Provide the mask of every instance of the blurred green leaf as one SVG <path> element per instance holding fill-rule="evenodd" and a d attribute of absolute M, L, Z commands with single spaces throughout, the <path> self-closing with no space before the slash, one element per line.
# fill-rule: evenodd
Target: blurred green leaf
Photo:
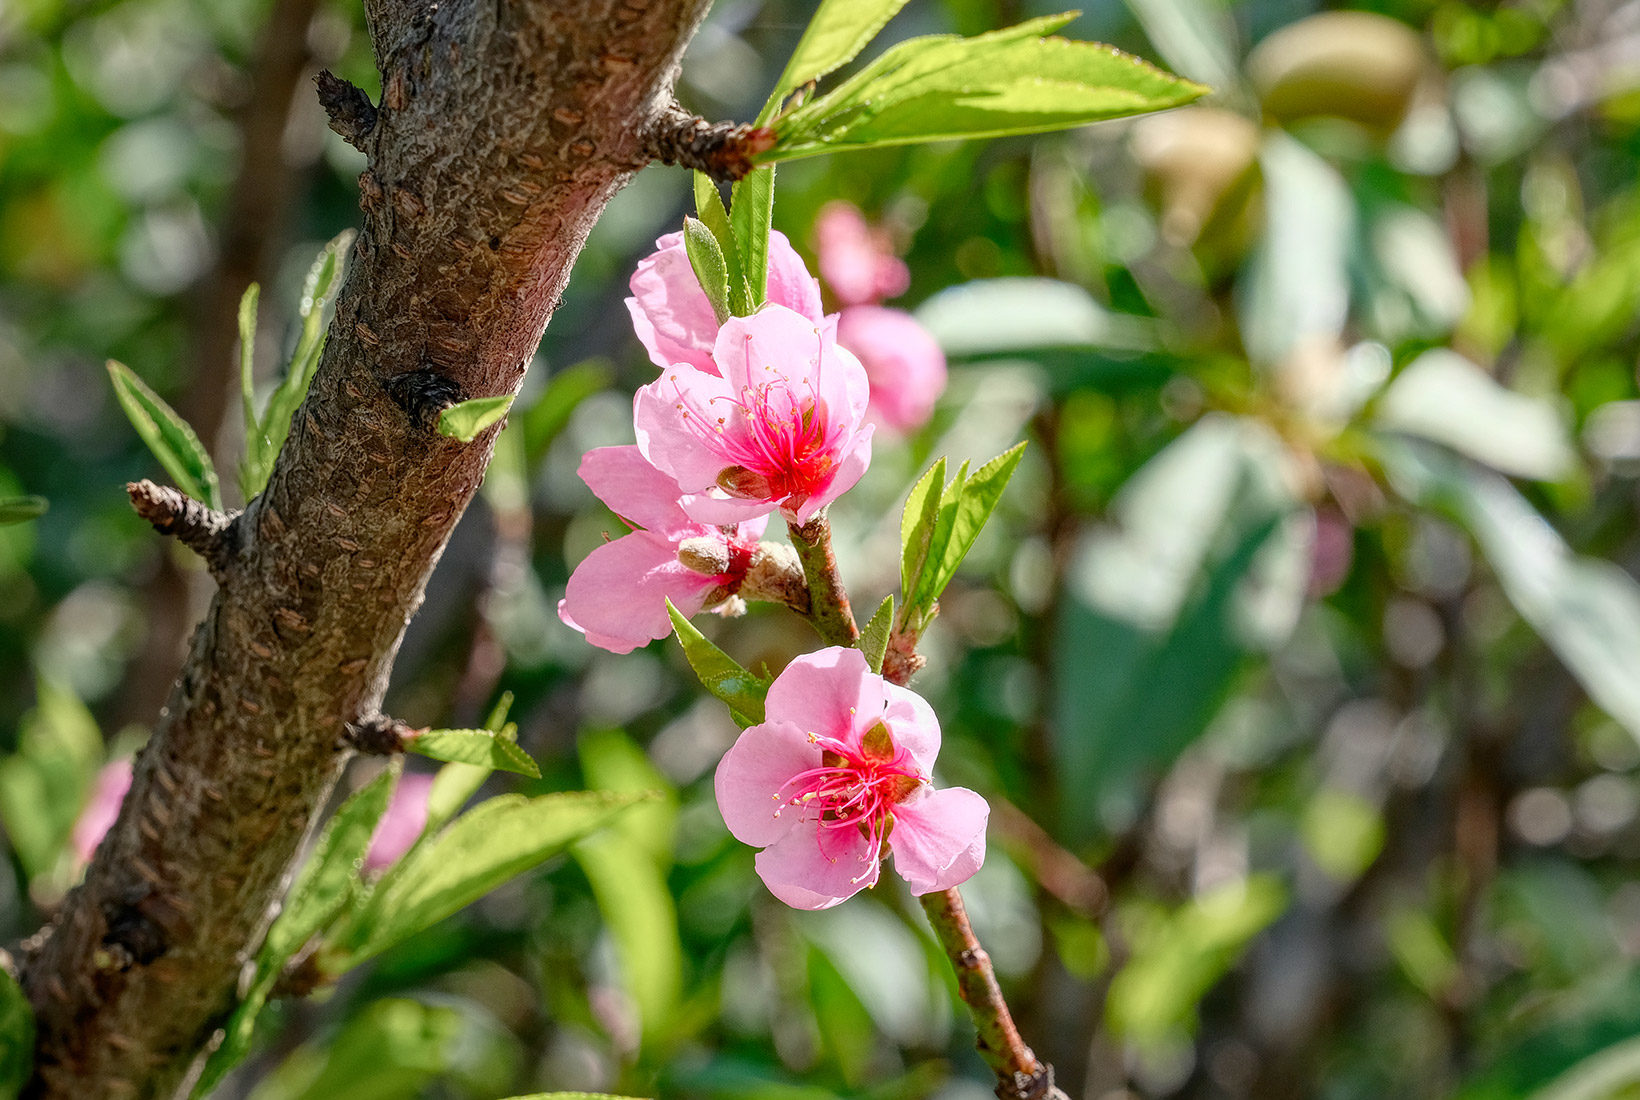
<path fill-rule="evenodd" d="M 1630 1038 L 1589 1056 L 1542 1088 L 1532 1093 L 1528 1100 L 1611 1100 L 1615 1097 L 1630 1096 L 1640 1083 L 1640 1038 Z"/>
<path fill-rule="evenodd" d="M 857 56 L 905 4 L 906 0 L 823 0 L 809 24 L 780 77 L 767 103 L 757 118 L 758 126 L 767 123 L 789 93 L 832 72 Z"/>
<path fill-rule="evenodd" d="M 1438 1003 L 1444 1000 L 1460 972 L 1460 967 L 1451 947 L 1429 913 L 1407 906 L 1390 915 L 1386 922 L 1388 946 L 1405 977 L 1427 997 Z"/>
<path fill-rule="evenodd" d="M 410 1100 L 420 1095 L 428 1084 L 453 1068 L 464 1026 L 461 1014 L 453 1007 L 427 1005 L 407 999 L 389 999 L 371 1004 L 349 1019 L 331 1042 L 320 1050 L 308 1045 L 295 1053 L 250 1095 L 253 1100 Z"/>
<path fill-rule="evenodd" d="M 35 1021 L 33 1011 L 26 995 L 6 969 L 0 967 L 0 1100 L 14 1100 L 32 1075 L 35 1038 Z"/>
<path fill-rule="evenodd" d="M 1323 788 L 1306 806 L 1300 825 L 1300 834 L 1312 858 L 1325 873 L 1339 882 L 1353 882 L 1372 864 L 1382 849 L 1385 837 L 1385 823 L 1378 808 L 1357 794 L 1335 788 Z"/>
<path fill-rule="evenodd" d="M 405 940 L 465 907 L 497 886 L 566 850 L 572 843 L 612 822 L 627 807 L 644 800 L 646 795 L 599 792 L 573 792 L 529 798 L 514 795 L 491 798 L 456 818 L 443 832 L 409 852 L 351 919 L 345 919 L 335 938 L 335 957 L 340 969 L 346 969 Z"/>
<path fill-rule="evenodd" d="M 1394 486 L 1404 497 L 1453 519 L 1473 535 L 1513 606 L 1560 658 L 1596 703 L 1640 740 L 1640 680 L 1633 672 L 1640 664 L 1640 583 L 1612 562 L 1574 555 L 1555 531 L 1504 479 L 1432 450 L 1384 440 L 1378 451 Z"/>
<path fill-rule="evenodd" d="M 252 281 L 242 295 L 237 314 L 237 324 L 239 339 L 239 362 L 244 430 L 248 438 L 258 436 L 263 430 L 256 417 L 255 398 L 254 356 L 260 286 Z"/>
<path fill-rule="evenodd" d="M 37 680 L 37 705 L 21 721 L 15 753 L 0 760 L 0 813 L 10 844 L 26 874 L 31 878 L 50 872 L 62 855 L 74 823 L 85 803 L 104 758 L 103 736 L 92 714 L 69 689 L 43 676 Z"/>
<path fill-rule="evenodd" d="M 540 770 L 536 762 L 510 739 L 500 736 L 497 732 L 480 729 L 434 729 L 423 732 L 408 742 L 407 750 L 436 760 L 478 765 L 540 779 Z"/>
<path fill-rule="evenodd" d="M 553 372 L 548 379 L 545 390 L 522 415 L 513 417 L 509 423 L 516 427 L 521 421 L 524 435 L 526 464 L 531 468 L 544 457 L 548 448 L 568 424 L 575 410 L 588 398 L 610 386 L 612 371 L 610 364 L 602 360 L 589 360 Z"/>
<path fill-rule="evenodd" d="M 894 616 L 894 602 L 892 594 L 884 599 L 860 633 L 856 646 L 866 657 L 869 666 L 874 673 L 880 673 L 892 631 Z"/>
<path fill-rule="evenodd" d="M 1228 5 L 1212 0 L 1128 0 L 1128 6 L 1163 61 L 1181 75 L 1213 87 L 1219 97 L 1240 100 L 1249 98 L 1242 92 L 1238 56 L 1239 35 Z"/>
<path fill-rule="evenodd" d="M 795 108 L 773 121 L 777 144 L 757 159 L 769 163 L 846 149 L 1053 130 L 1182 105 L 1204 94 L 1207 88 L 1177 78 L 1106 45 L 1045 37 L 1072 18 L 1063 14 L 1034 20 L 1011 28 L 969 38 L 937 36 L 910 39 L 895 46 L 833 90 Z"/>
<path fill-rule="evenodd" d="M 649 1049 L 676 1024 L 675 1016 L 683 988 L 683 949 L 679 936 L 675 904 L 662 867 L 635 841 L 613 830 L 574 845 L 573 855 L 587 877 L 602 916 L 613 937 L 622 977 L 622 984 L 638 1009 L 645 1049 Z"/>
<path fill-rule="evenodd" d="M 347 252 L 356 234 L 349 228 L 327 242 L 308 271 L 298 306 L 299 336 L 286 372 L 276 387 L 255 432 L 247 430 L 246 455 L 240 471 L 241 490 L 248 501 L 263 489 L 290 430 L 291 420 L 306 395 L 319 362 L 325 339 L 325 310 L 339 290 L 345 270 Z"/>
<path fill-rule="evenodd" d="M 764 700 L 771 680 L 750 673 L 704 637 L 668 600 L 668 610 L 677 636 L 691 667 L 706 690 L 729 706 L 732 715 L 743 728 L 762 722 L 764 717 Z"/>
<path fill-rule="evenodd" d="M 34 520 L 48 511 L 49 503 L 44 497 L 32 496 L 0 498 L 0 525 L 18 524 Z"/>
<path fill-rule="evenodd" d="M 696 278 L 711 304 L 719 325 L 727 321 L 732 314 L 729 303 L 729 279 L 727 265 L 721 248 L 715 236 L 697 219 L 685 217 L 684 241 L 688 258 Z"/>
<path fill-rule="evenodd" d="M 869 1013 L 825 952 L 818 947 L 811 947 L 808 953 L 808 992 L 821 1038 L 827 1053 L 837 1066 L 843 1081 L 851 1087 L 856 1087 L 863 1082 L 876 1053 L 877 1032 Z"/>
<path fill-rule="evenodd" d="M 1067 833 L 1079 842 L 1095 835 L 1104 812 L 1132 813 L 1131 798 L 1201 734 L 1220 706 L 1234 674 L 1248 656 L 1284 642 L 1296 622 L 1308 581 L 1311 520 L 1291 496 L 1284 446 L 1254 422 L 1209 416 L 1142 468 L 1123 489 L 1113 508 L 1121 529 L 1089 532 L 1067 571 L 1067 593 L 1059 608 L 1055 650 L 1060 656 L 1055 706 L 1061 811 Z"/>
<path fill-rule="evenodd" d="M 749 291 L 746 315 L 755 312 L 767 299 L 768 257 L 774 187 L 774 168 L 764 167 L 755 170 L 733 185 L 729 215 L 737 252 L 741 260 L 742 274 Z"/>
<path fill-rule="evenodd" d="M 1054 279 L 1014 277 L 971 281 L 935 293 L 914 312 L 949 356 L 977 358 L 1028 354 L 1046 349 L 1069 348 L 1143 350 L 1155 345 L 1153 321 L 1114 313 L 1098 303 L 1086 289 Z"/>
<path fill-rule="evenodd" d="M 217 510 L 223 506 L 216 472 L 208 452 L 188 424 L 162 399 L 124 364 L 109 359 L 107 367 L 117 399 L 135 430 L 181 491 Z"/>
<path fill-rule="evenodd" d="M 440 414 L 437 427 L 440 434 L 462 442 L 471 442 L 479 434 L 505 417 L 514 399 L 513 395 L 501 395 L 466 400 L 444 409 Z"/>
<path fill-rule="evenodd" d="M 1553 403 L 1509 391 L 1482 369 L 1453 352 L 1435 348 L 1418 357 L 1399 374 L 1380 399 L 1374 419 L 1378 425 L 1439 442 L 1507 474 L 1552 481 L 1565 476 L 1575 463 L 1567 423 Z"/>

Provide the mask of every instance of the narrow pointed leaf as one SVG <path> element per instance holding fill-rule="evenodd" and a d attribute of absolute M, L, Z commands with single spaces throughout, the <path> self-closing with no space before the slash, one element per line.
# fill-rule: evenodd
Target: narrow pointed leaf
<path fill-rule="evenodd" d="M 460 763 L 449 763 L 436 774 L 429 794 L 427 819 L 423 831 L 423 840 L 437 833 L 483 785 L 495 769 L 487 765 Z M 485 723 L 484 728 L 504 740 L 516 741 L 517 727 L 506 720 L 513 702 L 513 693 L 503 692 Z"/>
<path fill-rule="evenodd" d="M 708 229 L 716 240 L 724 260 L 727 274 L 729 312 L 733 315 L 747 316 L 752 310 L 750 305 L 751 289 L 746 279 L 744 263 L 731 224 L 729 212 L 724 205 L 716 183 L 702 173 L 696 172 L 693 177 L 698 220 Z"/>
<path fill-rule="evenodd" d="M 730 318 L 728 269 L 721 247 L 712 232 L 700 220 L 686 217 L 684 232 L 685 249 L 696 278 L 711 304 L 718 323 L 722 324 Z"/>
<path fill-rule="evenodd" d="M 207 451 L 190 426 L 128 367 L 114 360 L 109 360 L 107 366 L 117 399 L 138 434 L 178 487 L 186 494 L 216 509 L 223 507 L 216 471 Z"/>
<path fill-rule="evenodd" d="M 866 657 L 869 666 L 874 673 L 880 673 L 890 638 L 894 616 L 893 598 L 891 594 L 883 600 L 862 631 L 855 645 Z"/>
<path fill-rule="evenodd" d="M 0 498 L 0 525 L 16 524 L 30 521 L 44 514 L 48 509 L 49 503 L 44 497 L 30 496 Z"/>
<path fill-rule="evenodd" d="M 762 306 L 766 299 L 769 238 L 772 222 L 774 168 L 758 168 L 733 186 L 730 216 L 731 226 L 742 265 L 742 273 L 749 291 L 747 315 Z"/>
<path fill-rule="evenodd" d="M 498 733 L 481 729 L 436 729 L 426 731 L 408 742 L 408 750 L 430 758 L 455 763 L 473 764 L 523 775 L 533 778 L 541 778 L 537 763 L 513 741 L 502 737 Z"/>
<path fill-rule="evenodd" d="M 625 808 L 648 797 L 643 794 L 602 792 L 573 792 L 529 798 L 513 794 L 489 799 L 456 819 L 446 830 L 404 857 L 397 874 L 376 889 L 345 940 L 337 945 L 344 957 L 340 964 L 344 970 L 401 942 L 465 907 L 497 886 L 566 850 L 569 845 L 609 823 Z"/>
<path fill-rule="evenodd" d="M 35 1028 L 34 1014 L 26 995 L 5 969 L 0 969 L 0 1098 L 15 1098 L 32 1075 Z"/>
<path fill-rule="evenodd" d="M 245 291 L 238 307 L 239 361 L 245 433 L 248 440 L 256 437 L 260 431 L 255 410 L 254 391 L 254 353 L 259 297 L 259 284 L 252 282 Z"/>
<path fill-rule="evenodd" d="M 728 705 L 734 718 L 743 728 L 762 722 L 764 718 L 764 701 L 770 681 L 751 673 L 710 642 L 668 600 L 668 612 L 685 655 L 703 686 L 712 694 Z"/>
<path fill-rule="evenodd" d="M 803 85 L 827 75 L 855 58 L 905 4 L 906 0 L 824 0 L 810 22 L 757 121 L 760 126 L 773 116 L 786 96 Z"/>
<path fill-rule="evenodd" d="M 513 394 L 469 399 L 444 409 L 439 417 L 438 430 L 441 435 L 463 442 L 471 442 L 482 432 L 505 417 L 513 401 Z"/>
<path fill-rule="evenodd" d="M 952 513 L 952 525 L 943 547 L 941 559 L 931 572 L 927 591 L 936 600 L 952 578 L 991 515 L 1023 455 L 1025 444 L 1020 443 L 1006 453 L 987 463 L 974 473 L 959 490 Z"/>

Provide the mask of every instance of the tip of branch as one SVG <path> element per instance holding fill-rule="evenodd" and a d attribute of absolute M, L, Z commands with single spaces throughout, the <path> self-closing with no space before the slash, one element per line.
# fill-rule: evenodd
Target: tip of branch
<path fill-rule="evenodd" d="M 329 127 L 355 148 L 364 149 L 364 142 L 375 127 L 378 113 L 365 91 L 327 70 L 322 70 L 314 77 L 319 99 L 329 118 Z"/>
<path fill-rule="evenodd" d="M 345 744 L 361 752 L 371 755 L 391 755 L 406 752 L 408 743 L 424 731 L 413 728 L 403 721 L 382 715 L 369 715 L 345 725 L 342 739 Z"/>
<path fill-rule="evenodd" d="M 236 516 L 219 512 L 173 488 L 144 479 L 127 485 L 127 492 L 135 511 L 161 534 L 173 536 L 201 557 L 213 574 L 220 580 L 226 570 L 233 551 L 232 533 Z"/>
<path fill-rule="evenodd" d="M 673 104 L 647 133 L 646 148 L 651 157 L 665 164 L 678 165 L 700 171 L 722 183 L 732 183 L 745 177 L 756 167 L 755 157 L 775 147 L 775 133 L 770 128 L 724 122 L 713 123 L 694 115 Z"/>

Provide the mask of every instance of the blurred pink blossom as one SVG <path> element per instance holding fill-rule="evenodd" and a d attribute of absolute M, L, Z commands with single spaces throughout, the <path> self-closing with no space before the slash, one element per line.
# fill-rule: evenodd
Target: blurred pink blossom
<path fill-rule="evenodd" d="M 857 207 L 845 202 L 831 202 L 822 209 L 814 226 L 820 275 L 843 307 L 876 302 L 903 294 L 909 286 L 909 271 L 905 263 L 895 255 L 885 232 L 870 225 Z"/>
<path fill-rule="evenodd" d="M 419 838 L 426 824 L 428 812 L 428 802 L 434 776 L 418 773 L 402 774 L 374 832 L 363 864 L 367 871 L 379 872 L 397 862 Z"/>
<path fill-rule="evenodd" d="M 79 863 L 88 863 L 105 834 L 114 823 L 131 784 L 133 773 L 132 762 L 128 757 L 109 762 L 101 769 L 95 782 L 90 798 L 73 825 L 71 836 L 71 845 Z"/>
<path fill-rule="evenodd" d="M 713 309 L 692 268 L 680 232 L 666 235 L 657 240 L 657 251 L 639 262 L 629 284 L 634 296 L 626 300 L 637 335 L 649 353 L 651 360 L 663 370 L 677 364 L 687 364 L 711 375 L 720 373 L 711 356 L 719 328 Z M 817 323 L 823 316 L 819 286 L 783 233 L 771 230 L 768 255 L 767 301 L 794 311 Z"/>
<path fill-rule="evenodd" d="M 754 861 L 757 871 L 775 897 L 798 909 L 827 909 L 877 882 L 884 849 L 893 851 L 894 867 L 917 895 L 947 889 L 968 879 L 983 863 L 988 806 L 982 796 L 964 788 L 933 789 L 929 777 L 942 737 L 933 711 L 921 697 L 872 673 L 857 649 L 834 647 L 794 659 L 772 684 L 766 699 L 766 721 L 744 731 L 722 760 L 715 777 L 716 801 L 733 836 L 762 850 Z"/>
<path fill-rule="evenodd" d="M 947 381 L 946 356 L 931 334 L 907 312 L 875 305 L 859 305 L 845 308 L 838 317 L 837 341 L 860 358 L 870 382 L 870 418 L 899 433 L 912 432 L 927 422 Z"/>
<path fill-rule="evenodd" d="M 671 633 L 671 623 L 665 605 L 667 597 L 686 616 L 733 596 L 745 574 L 767 522 L 765 515 L 728 528 L 693 522 L 680 508 L 678 484 L 644 460 L 636 445 L 596 448 L 584 456 L 578 473 L 595 494 L 635 530 L 595 549 L 573 572 L 558 610 L 562 621 L 585 634 L 591 644 L 622 654 Z M 678 562 L 680 545 L 687 539 L 708 539 L 722 545 L 731 570 L 716 576 L 703 575 Z"/>
<path fill-rule="evenodd" d="M 863 423 L 870 387 L 859 360 L 835 343 L 835 323 L 816 321 L 779 305 L 768 305 L 751 317 L 730 318 L 719 332 L 713 353 L 722 377 L 679 364 L 636 393 L 634 415 L 638 445 L 646 459 L 678 483 L 683 511 L 695 521 L 730 525 L 778 510 L 790 521 L 802 523 L 858 481 L 869 464 L 872 427 Z"/>

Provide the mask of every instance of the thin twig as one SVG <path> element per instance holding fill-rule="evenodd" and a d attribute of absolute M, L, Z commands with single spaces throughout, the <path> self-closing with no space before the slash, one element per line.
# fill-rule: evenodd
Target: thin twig
<path fill-rule="evenodd" d="M 755 168 L 755 156 L 774 147 L 775 139 L 772 130 L 727 122 L 712 123 L 673 104 L 645 135 L 645 147 L 650 156 L 664 164 L 679 165 L 700 171 L 721 182 L 731 183 L 743 178 Z"/>
<path fill-rule="evenodd" d="M 808 619 L 823 639 L 830 645 L 853 646 L 859 635 L 847 593 L 840 578 L 833 548 L 828 516 L 822 510 L 803 525 L 787 522 L 790 537 L 807 578 L 811 604 Z"/>
<path fill-rule="evenodd" d="M 144 479 L 127 485 L 127 491 L 135 511 L 161 534 L 175 537 L 202 559 L 213 574 L 220 577 L 227 568 L 235 549 L 234 522 L 238 514 L 219 512 L 173 488 Z"/>

